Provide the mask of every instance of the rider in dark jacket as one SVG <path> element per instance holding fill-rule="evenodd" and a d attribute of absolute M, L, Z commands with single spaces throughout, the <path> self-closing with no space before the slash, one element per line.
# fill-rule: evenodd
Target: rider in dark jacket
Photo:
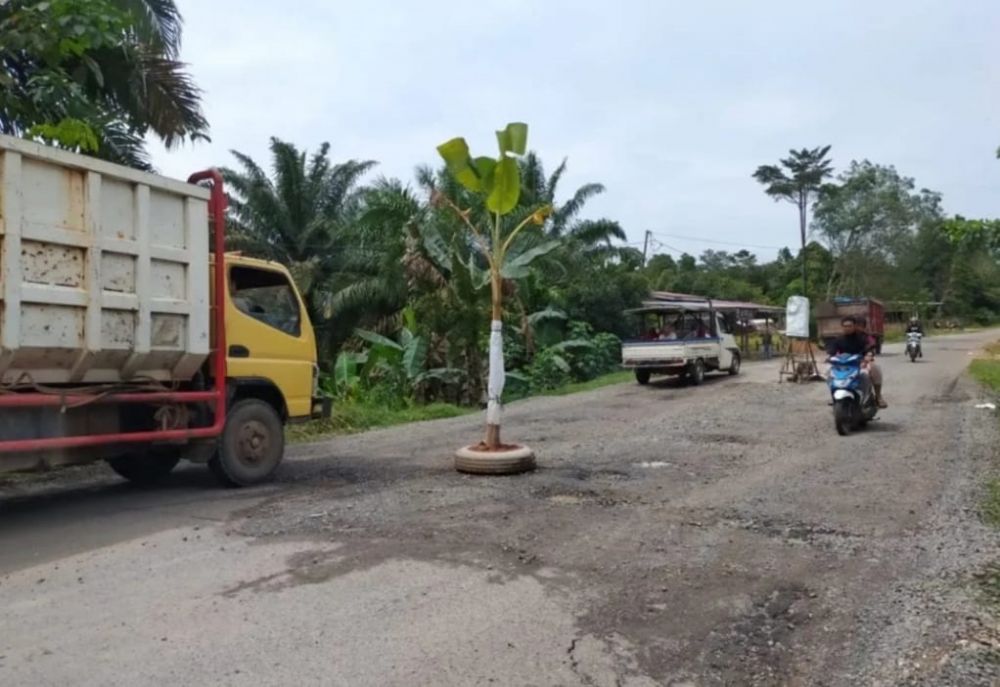
<path fill-rule="evenodd" d="M 874 356 L 876 345 L 875 340 L 867 335 L 857 327 L 857 320 L 850 315 L 842 319 L 843 334 L 828 345 L 826 352 L 831 357 L 839 354 L 860 355 L 866 356 L 863 369 L 871 381 L 875 394 L 876 400 L 880 408 L 886 408 L 887 404 L 882 395 L 882 387 L 883 379 L 881 369 L 874 361 Z"/>
<path fill-rule="evenodd" d="M 908 333 L 914 332 L 919 333 L 923 335 L 924 333 L 921 322 L 915 317 L 912 317 L 905 331 Z"/>

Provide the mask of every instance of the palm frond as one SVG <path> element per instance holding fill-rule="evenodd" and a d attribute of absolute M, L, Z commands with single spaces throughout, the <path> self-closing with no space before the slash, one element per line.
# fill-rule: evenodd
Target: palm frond
<path fill-rule="evenodd" d="M 561 235 L 576 216 L 583 208 L 587 201 L 591 198 L 604 192 L 606 188 L 600 183 L 590 183 L 581 186 L 567 202 L 557 207 L 552 220 L 552 230 L 555 236 Z"/>
<path fill-rule="evenodd" d="M 627 235 L 618 222 L 606 219 L 584 220 L 577 223 L 567 232 L 567 237 L 586 246 L 593 246 L 597 244 L 610 244 L 615 239 L 622 241 L 627 240 Z"/>
<path fill-rule="evenodd" d="M 180 48 L 183 20 L 174 0 L 112 0 L 115 5 L 133 19 L 133 27 L 138 38 L 147 44 L 162 51 L 167 57 L 176 58 Z"/>

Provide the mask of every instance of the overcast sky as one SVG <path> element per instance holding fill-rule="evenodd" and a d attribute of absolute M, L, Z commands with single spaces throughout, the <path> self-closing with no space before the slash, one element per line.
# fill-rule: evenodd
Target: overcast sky
<path fill-rule="evenodd" d="M 344 2 L 301 0 L 261 4 L 232 0 L 177 0 L 186 21 L 182 53 L 203 93 L 213 141 L 166 152 L 154 145 L 154 163 L 165 174 L 183 177 L 196 168 L 233 163 L 227 151 L 235 148 L 267 164 L 267 140 L 274 135 L 311 150 L 329 140 L 334 159 L 376 159 L 381 174 L 410 180 L 417 163 L 436 163 L 435 145 L 455 135 L 466 135 L 475 152 L 495 153 L 494 129 L 513 119 L 531 124 L 529 142 L 551 169 L 568 156 L 563 196 L 584 182 L 601 181 L 608 192 L 588 205 L 587 216 L 618 219 L 636 245 L 650 229 L 665 252 L 752 248 L 764 258 L 798 239 L 794 208 L 769 200 L 750 176 L 757 165 L 775 161 L 791 148 L 830 144 L 838 171 L 854 158 L 892 165 L 922 186 L 943 192 L 947 211 L 973 217 L 1000 217 L 1000 163 L 994 155 L 1000 140 L 1000 2 L 994 0 L 741 1 L 539 0 L 367 0 Z"/>

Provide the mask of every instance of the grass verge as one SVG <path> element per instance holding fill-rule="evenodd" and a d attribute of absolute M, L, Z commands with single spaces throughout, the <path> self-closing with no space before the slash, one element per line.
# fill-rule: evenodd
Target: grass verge
<path fill-rule="evenodd" d="M 1000 395 L 1000 341 L 986 347 L 984 356 L 977 358 L 970 364 L 969 372 L 979 383 L 996 394 Z M 981 508 L 983 519 L 993 526 L 1000 527 L 1000 477 L 995 477 L 987 482 L 984 498 Z M 996 586 L 1000 590 L 1000 581 Z M 1000 580 L 1000 572 L 996 578 Z M 996 595 L 1000 599 L 1000 592 Z"/>
<path fill-rule="evenodd" d="M 356 401 L 334 403 L 332 418 L 322 420 L 317 420 L 289 426 L 286 431 L 288 441 L 295 443 L 319 440 L 325 436 L 351 434 L 381 428 L 416 422 L 456 417 L 471 413 L 476 409 L 441 403 L 415 405 L 399 409 L 394 409 Z"/>
<path fill-rule="evenodd" d="M 603 375 L 592 380 L 584 382 L 573 383 L 551 390 L 538 393 L 534 396 L 562 396 L 599 389 L 608 386 L 634 381 L 634 373 L 630 371 L 618 371 Z"/>
<path fill-rule="evenodd" d="M 331 419 L 314 421 L 289 426 L 286 431 L 286 439 L 292 443 L 316 441 L 328 436 L 343 435 L 417 422 L 457 417 L 477 412 L 476 408 L 463 407 L 445 403 L 414 405 L 400 409 L 393 409 L 360 401 L 334 402 L 333 413 Z M 601 376 L 587 382 L 575 383 L 537 394 L 534 396 L 561 396 L 593 390 L 633 380 L 632 372 L 621 371 Z"/>

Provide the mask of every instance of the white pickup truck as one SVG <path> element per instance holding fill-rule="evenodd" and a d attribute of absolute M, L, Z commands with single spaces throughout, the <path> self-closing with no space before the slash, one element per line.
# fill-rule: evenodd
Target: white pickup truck
<path fill-rule="evenodd" d="M 628 312 L 640 319 L 640 333 L 638 338 L 622 342 L 622 367 L 634 370 L 637 383 L 647 385 L 653 375 L 681 376 L 685 381 L 695 385 L 702 383 L 708 371 L 717 371 L 735 375 L 739 373 L 741 362 L 739 348 L 728 322 L 722 313 L 713 308 L 711 301 L 697 302 L 679 301 L 675 302 L 648 302 L 641 308 Z"/>

